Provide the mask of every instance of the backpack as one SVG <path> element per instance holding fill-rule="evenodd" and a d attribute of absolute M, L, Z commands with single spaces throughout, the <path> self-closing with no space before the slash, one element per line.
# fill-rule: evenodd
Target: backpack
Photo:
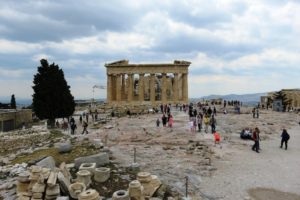
<path fill-rule="evenodd" d="M 287 132 L 287 140 L 291 139 L 290 138 L 290 136 Z"/>

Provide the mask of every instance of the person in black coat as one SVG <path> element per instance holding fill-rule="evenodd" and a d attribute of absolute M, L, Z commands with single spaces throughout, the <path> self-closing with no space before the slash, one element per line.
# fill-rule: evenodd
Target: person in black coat
<path fill-rule="evenodd" d="M 285 150 L 287 150 L 288 145 L 288 141 L 290 138 L 289 134 L 287 133 L 286 129 L 283 129 L 283 131 L 281 135 L 282 140 L 281 138 L 281 144 L 280 148 L 284 147 L 283 146 L 283 143 L 285 143 Z"/>

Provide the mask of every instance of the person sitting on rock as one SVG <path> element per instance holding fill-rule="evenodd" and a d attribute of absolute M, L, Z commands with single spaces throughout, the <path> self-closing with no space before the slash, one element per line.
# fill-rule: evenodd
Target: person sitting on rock
<path fill-rule="evenodd" d="M 244 139 L 252 139 L 252 132 L 248 127 L 244 129 L 243 129 L 240 135 L 241 138 Z"/>

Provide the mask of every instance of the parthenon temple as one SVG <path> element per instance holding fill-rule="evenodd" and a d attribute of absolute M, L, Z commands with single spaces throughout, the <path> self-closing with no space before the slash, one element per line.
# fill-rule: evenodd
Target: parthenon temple
<path fill-rule="evenodd" d="M 179 61 L 175 60 L 174 63 L 162 64 L 129 64 L 129 60 L 122 60 L 116 62 L 105 64 L 107 72 L 107 102 L 112 105 L 137 104 L 149 104 L 154 105 L 172 103 L 188 103 L 188 68 L 191 63 L 186 61 Z"/>

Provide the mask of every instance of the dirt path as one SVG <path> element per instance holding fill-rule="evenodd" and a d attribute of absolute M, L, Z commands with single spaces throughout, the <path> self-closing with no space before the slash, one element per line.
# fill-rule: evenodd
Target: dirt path
<path fill-rule="evenodd" d="M 261 142 L 261 146 L 262 150 L 259 154 L 251 150 L 252 141 L 246 142 L 246 145 L 238 145 L 228 146 L 223 150 L 227 152 L 224 158 L 216 162 L 216 164 L 218 169 L 212 178 L 204 178 L 201 188 L 202 192 L 209 194 L 218 199 L 245 199 L 249 198 L 247 192 L 249 189 L 258 187 L 265 188 L 270 188 L 285 192 L 291 192 L 300 195 L 300 158 L 299 154 L 300 150 L 300 125 L 288 130 L 291 136 L 288 149 L 289 150 L 279 149 L 280 138 L 274 138 Z M 266 191 L 259 191 L 257 195 L 253 189 L 251 195 L 257 199 L 268 199 L 277 200 L 281 199 L 280 195 L 271 195 L 273 198 L 261 198 Z M 293 200 L 300 199 L 300 196 L 294 196 Z"/>

